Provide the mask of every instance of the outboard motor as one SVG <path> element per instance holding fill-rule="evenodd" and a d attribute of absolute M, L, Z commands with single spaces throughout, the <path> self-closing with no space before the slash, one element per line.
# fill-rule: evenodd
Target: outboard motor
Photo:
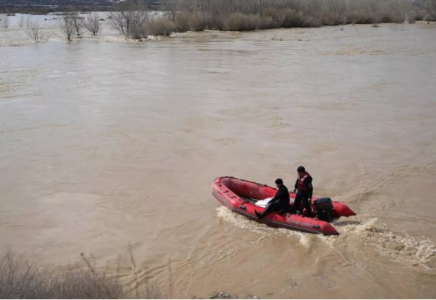
<path fill-rule="evenodd" d="M 331 222 L 333 218 L 332 215 L 333 208 L 332 200 L 329 198 L 319 198 L 313 202 L 314 206 L 318 219 L 328 222 Z"/>

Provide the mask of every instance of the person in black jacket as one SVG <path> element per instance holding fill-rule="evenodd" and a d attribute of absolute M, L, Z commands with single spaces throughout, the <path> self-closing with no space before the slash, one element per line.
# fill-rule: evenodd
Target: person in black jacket
<path fill-rule="evenodd" d="M 294 192 L 296 195 L 292 211 L 294 213 L 299 210 L 301 201 L 303 202 L 303 205 L 307 212 L 308 216 L 312 216 L 312 212 L 310 203 L 311 203 L 312 196 L 313 192 L 312 179 L 311 175 L 307 172 L 303 166 L 297 167 L 298 176 L 294 188 Z"/>
<path fill-rule="evenodd" d="M 259 214 L 255 209 L 255 213 L 258 218 L 259 219 L 264 218 L 263 217 L 272 212 L 276 211 L 285 210 L 289 210 L 290 199 L 289 192 L 286 186 L 283 185 L 283 180 L 279 178 L 278 177 L 275 182 L 278 189 L 274 198 L 269 201 L 267 206 L 263 212 Z"/>

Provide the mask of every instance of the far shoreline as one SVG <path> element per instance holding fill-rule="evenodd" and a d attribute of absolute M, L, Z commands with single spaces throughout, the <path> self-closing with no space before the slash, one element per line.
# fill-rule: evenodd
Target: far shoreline
<path fill-rule="evenodd" d="M 90 31 L 93 35 L 99 35 L 103 20 L 110 27 L 131 40 L 148 40 L 150 36 L 170 36 L 175 33 L 200 32 L 205 30 L 238 32 L 267 30 L 268 29 L 306 28 L 368 24 L 376 28 L 383 24 L 393 23 L 402 24 L 407 23 L 411 24 L 425 20 L 429 24 L 436 19 L 436 8 L 427 7 L 424 2 L 411 2 L 407 0 L 388 0 L 381 2 L 370 2 L 362 0 L 356 0 L 351 3 L 344 0 L 329 2 L 314 0 L 308 3 L 285 0 L 264 3 L 259 1 L 249 0 L 236 0 L 230 3 L 223 3 L 218 0 L 212 0 L 207 4 L 187 1 L 167 0 L 159 2 L 161 6 L 151 5 L 149 1 L 127 1 L 108 7 L 59 7 L 41 10 L 37 12 L 58 16 L 58 26 L 63 32 L 66 39 L 70 41 L 76 37 L 81 38 L 86 30 Z M 20 28 L 26 27 L 35 34 L 28 34 L 36 42 L 45 40 L 38 34 L 42 29 L 39 23 L 31 22 L 27 17 L 27 22 L 21 17 Z M 35 8 L 32 12 L 25 8 L 8 11 L 3 8 L 4 15 L 0 15 L 2 27 L 7 29 L 9 25 L 9 16 L 14 16 L 18 13 L 35 13 Z M 105 14 L 104 18 L 94 11 L 97 10 Z M 34 24 L 29 29 L 29 22 Z"/>

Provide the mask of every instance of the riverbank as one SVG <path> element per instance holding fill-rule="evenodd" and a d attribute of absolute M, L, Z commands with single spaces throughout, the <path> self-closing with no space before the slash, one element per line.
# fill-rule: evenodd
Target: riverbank
<path fill-rule="evenodd" d="M 156 289 L 152 289 L 144 283 L 141 284 L 137 283 L 131 287 L 127 288 L 119 280 L 114 274 L 110 274 L 96 270 L 92 265 L 91 258 L 86 258 L 82 255 L 83 263 L 88 266 L 82 269 L 77 266 L 67 266 L 48 268 L 42 268 L 38 265 L 29 261 L 25 255 L 17 255 L 9 251 L 0 256 L 0 298 L 5 299 L 98 299 L 102 298 L 111 299 L 146 298 L 164 298 L 165 296 Z M 132 276 L 135 276 L 135 269 L 133 269 Z"/>
<path fill-rule="evenodd" d="M 82 36 L 82 32 L 87 22 L 101 26 L 101 21 L 106 21 L 111 28 L 131 39 L 144 40 L 148 35 L 159 36 L 168 36 L 174 33 L 183 33 L 191 31 L 217 30 L 222 31 L 254 31 L 267 29 L 288 28 L 299 28 L 354 24 L 372 24 L 375 28 L 380 23 L 413 23 L 424 20 L 433 21 L 436 17 L 436 3 L 432 5 L 422 1 L 412 2 L 405 0 L 386 0 L 382 1 L 364 0 L 351 1 L 341 0 L 334 0 L 328 1 L 314 0 L 309 2 L 286 0 L 274 0 L 262 2 L 253 0 L 219 1 L 214 0 L 206 3 L 189 1 L 166 0 L 161 3 L 160 11 L 149 12 L 150 7 L 144 2 L 133 2 L 129 1 L 113 6 L 111 11 L 104 13 L 105 17 L 94 20 L 90 14 L 76 8 L 69 8 L 69 12 L 59 17 L 63 22 L 58 21 L 58 26 L 65 31 L 67 40 Z M 8 15 L 3 15 L 2 27 L 9 28 Z M 24 26 L 25 20 L 20 20 L 20 27 Z M 38 28 L 41 24 L 34 24 L 34 28 Z"/>
<path fill-rule="evenodd" d="M 425 18 L 429 20 L 435 17 L 436 7 L 425 10 L 425 5 L 404 0 L 392 0 L 378 1 L 362 0 L 354 1 L 338 0 L 324 1 L 314 0 L 309 2 L 278 0 L 264 2 L 248 0 L 244 1 L 237 0 L 233 1 L 213 1 L 206 3 L 188 1 L 184 2 L 164 1 L 162 14 L 158 17 L 150 18 L 144 17 L 146 9 L 142 4 L 125 3 L 119 6 L 117 11 L 109 13 L 109 24 L 115 29 L 130 38 L 141 39 L 148 34 L 155 35 L 169 35 L 174 32 L 201 31 L 208 30 L 231 31 L 250 31 L 279 28 L 297 28 L 355 24 L 374 24 L 375 28 L 380 23 L 412 23 Z"/>
<path fill-rule="evenodd" d="M 401 13 L 397 14 L 390 12 L 381 16 L 379 20 L 370 14 L 360 13 L 351 13 L 348 15 L 334 15 L 328 14 L 315 16 L 291 9 L 280 10 L 275 8 L 269 8 L 264 10 L 261 14 L 253 14 L 233 13 L 226 17 L 219 17 L 203 16 L 197 13 L 191 14 L 181 14 L 176 16 L 174 22 L 170 19 L 161 17 L 149 19 L 148 28 L 148 32 L 152 35 L 170 35 L 176 32 L 181 33 L 189 31 L 202 31 L 207 30 L 230 31 L 252 31 L 269 29 L 290 28 L 300 28 L 355 24 L 374 24 L 375 28 L 380 23 L 414 23 L 418 20 L 423 20 L 413 13 L 409 16 Z"/>
<path fill-rule="evenodd" d="M 0 299 L 159 299 L 172 297 L 172 282 L 171 265 L 168 273 L 165 292 L 155 285 L 149 283 L 146 278 L 139 280 L 137 279 L 144 270 L 137 269 L 133 256 L 131 256 L 133 281 L 128 285 L 118 275 L 107 270 L 98 270 L 94 264 L 93 256 L 86 257 L 82 253 L 82 268 L 78 265 L 44 268 L 30 261 L 25 254 L 18 255 L 8 251 L 0 255 Z M 214 292 L 209 299 L 229 299 L 238 298 L 237 296 L 224 292 Z M 244 295 L 244 299 L 259 299 L 254 295 Z"/>

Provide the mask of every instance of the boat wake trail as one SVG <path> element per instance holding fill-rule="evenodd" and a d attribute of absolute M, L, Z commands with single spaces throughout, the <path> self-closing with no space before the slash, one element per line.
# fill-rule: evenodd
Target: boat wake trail
<path fill-rule="evenodd" d="M 311 240 L 309 234 L 301 233 L 303 232 L 294 231 L 282 228 L 276 228 L 270 227 L 264 224 L 253 221 L 246 218 L 245 217 L 233 212 L 224 206 L 217 207 L 217 215 L 219 218 L 231 223 L 237 227 L 243 229 L 249 230 L 260 234 L 264 237 L 274 235 L 282 235 L 297 238 L 300 244 L 304 246 L 309 246 Z"/>
<path fill-rule="evenodd" d="M 367 247 L 371 248 L 381 255 L 388 257 L 391 261 L 399 263 L 406 266 L 418 266 L 423 268 L 428 271 L 436 272 L 436 246 L 431 240 L 414 237 L 406 234 L 396 233 L 388 230 L 385 225 L 377 224 L 378 218 L 366 215 L 361 215 L 352 217 L 342 220 L 338 220 L 332 223 L 341 235 L 333 236 L 316 235 L 289 230 L 281 228 L 277 229 L 264 224 L 255 222 L 235 213 L 223 206 L 217 209 L 217 216 L 227 222 L 231 223 L 236 227 L 258 233 L 264 237 L 273 235 L 289 236 L 287 237 L 297 238 L 300 244 L 307 247 L 313 246 L 317 237 L 345 258 L 350 256 L 350 253 L 360 253 L 365 256 L 368 255 L 361 251 L 362 247 Z"/>
<path fill-rule="evenodd" d="M 429 271 L 436 271 L 436 247 L 434 243 L 428 239 L 422 239 L 410 236 L 406 234 L 395 233 L 387 229 L 385 225 L 381 225 L 377 224 L 377 218 L 363 215 L 359 215 L 343 221 L 339 220 L 333 223 L 340 234 L 339 236 L 323 236 L 319 235 L 320 239 L 325 242 L 333 248 L 339 251 L 345 246 L 355 245 L 357 247 L 363 246 L 372 248 L 382 255 L 388 257 L 393 261 L 400 263 L 407 266 L 419 266 Z"/>

